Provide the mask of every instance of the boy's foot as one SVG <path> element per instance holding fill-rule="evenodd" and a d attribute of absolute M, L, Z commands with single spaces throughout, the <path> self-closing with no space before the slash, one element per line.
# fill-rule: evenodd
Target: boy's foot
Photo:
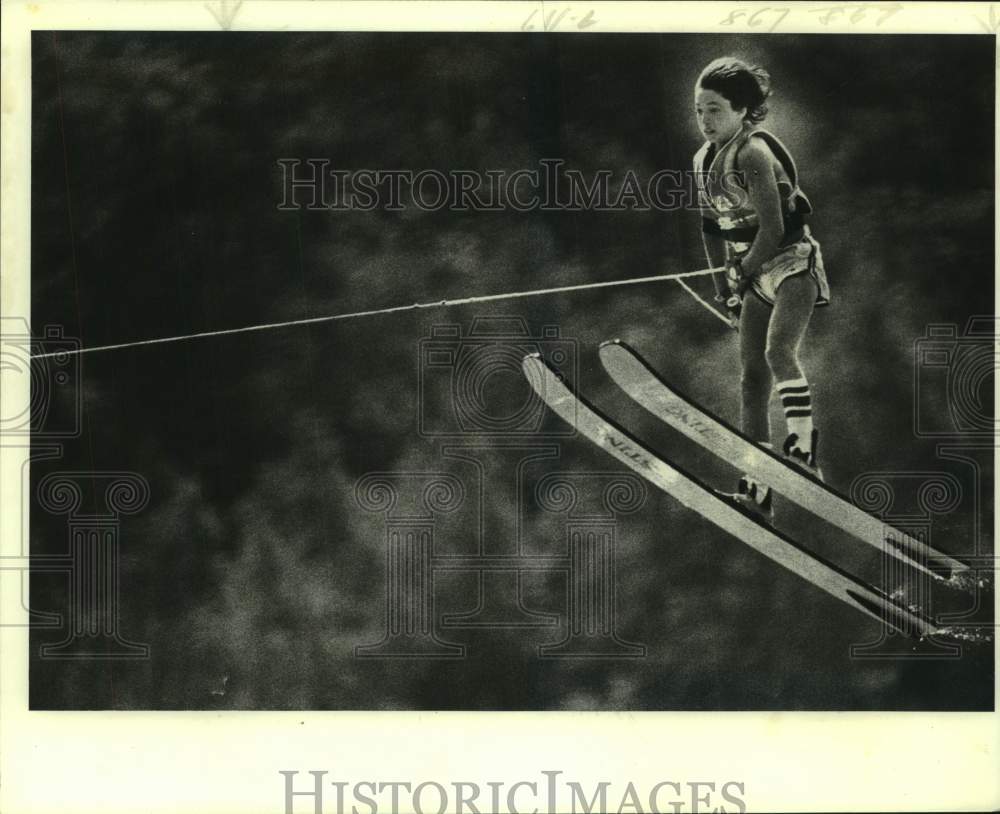
<path fill-rule="evenodd" d="M 719 492 L 719 495 L 748 510 L 770 524 L 773 518 L 772 497 L 772 489 L 757 483 L 745 476 L 740 478 L 736 494 Z"/>
<path fill-rule="evenodd" d="M 811 433 L 811 443 L 807 449 L 800 442 L 799 436 L 795 433 L 791 433 L 786 439 L 783 445 L 783 452 L 787 460 L 819 480 L 823 481 L 823 475 L 818 463 L 817 455 L 818 439 L 818 431 L 814 428 Z"/>

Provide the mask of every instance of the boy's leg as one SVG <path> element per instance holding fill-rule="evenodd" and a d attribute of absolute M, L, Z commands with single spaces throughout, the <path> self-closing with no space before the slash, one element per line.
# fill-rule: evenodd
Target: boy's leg
<path fill-rule="evenodd" d="M 753 294 L 748 292 L 743 299 L 740 324 L 741 382 L 741 428 L 745 434 L 758 443 L 770 442 L 768 407 L 771 389 L 771 373 L 767 361 L 766 353 L 772 309 Z"/>
<path fill-rule="evenodd" d="M 772 309 L 749 291 L 743 299 L 740 324 L 741 374 L 741 430 L 759 444 L 770 444 L 769 414 L 769 400 L 771 388 L 771 373 L 768 367 L 765 352 Z M 752 476 L 744 475 L 740 480 L 737 491 L 732 497 L 742 504 L 767 516 L 771 514 L 771 491 L 767 485 L 756 482 Z"/>
<path fill-rule="evenodd" d="M 778 288 L 766 342 L 766 358 L 785 413 L 790 445 L 802 452 L 807 458 L 814 457 L 813 443 L 814 435 L 810 387 L 798 360 L 798 352 L 814 308 L 817 290 L 816 283 L 809 275 L 803 273 L 785 279 Z"/>

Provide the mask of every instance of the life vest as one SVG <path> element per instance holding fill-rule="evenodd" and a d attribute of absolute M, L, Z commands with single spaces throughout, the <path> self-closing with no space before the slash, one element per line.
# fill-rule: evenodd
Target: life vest
<path fill-rule="evenodd" d="M 720 234 L 730 243 L 749 244 L 755 239 L 758 228 L 758 217 L 750 202 L 745 181 L 738 164 L 739 151 L 751 137 L 758 136 L 764 139 L 783 168 L 790 182 L 778 181 L 778 187 L 781 200 L 786 242 L 797 238 L 805 222 L 805 216 L 812 212 L 812 207 L 804 192 L 799 188 L 797 168 L 791 155 L 780 139 L 766 130 L 745 126 L 729 141 L 717 150 L 709 166 L 705 166 L 712 143 L 707 141 L 694 156 L 694 166 L 703 218 L 703 230 L 709 233 Z"/>

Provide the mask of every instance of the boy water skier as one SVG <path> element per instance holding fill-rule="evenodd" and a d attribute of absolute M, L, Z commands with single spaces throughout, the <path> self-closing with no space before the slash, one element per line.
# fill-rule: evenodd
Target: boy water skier
<path fill-rule="evenodd" d="M 710 266 L 727 266 L 726 282 L 714 277 L 717 301 L 724 302 L 739 325 L 741 365 L 741 428 L 746 435 L 765 446 L 770 444 L 768 406 L 772 383 L 782 401 L 788 432 L 781 450 L 790 461 L 821 478 L 817 460 L 818 432 L 814 426 L 809 382 L 798 359 L 798 350 L 815 307 L 828 305 L 830 294 L 819 245 L 812 237 L 804 219 L 813 209 L 799 186 L 797 170 L 790 153 L 776 136 L 758 126 L 766 117 L 770 80 L 766 71 L 729 56 L 714 60 L 703 70 L 695 86 L 695 110 L 700 130 L 706 141 L 693 158 L 701 195 L 704 245 Z M 772 497 L 770 487 L 745 474 L 732 498 L 760 513 L 770 516 Z"/>

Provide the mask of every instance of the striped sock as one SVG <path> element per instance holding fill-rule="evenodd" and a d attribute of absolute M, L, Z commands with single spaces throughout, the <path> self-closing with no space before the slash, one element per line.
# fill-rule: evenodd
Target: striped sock
<path fill-rule="evenodd" d="M 798 378 L 777 383 L 776 388 L 780 396 L 786 419 L 789 434 L 795 433 L 798 437 L 796 446 L 807 454 L 811 452 L 813 423 L 812 418 L 811 397 L 808 383 L 805 378 Z"/>

